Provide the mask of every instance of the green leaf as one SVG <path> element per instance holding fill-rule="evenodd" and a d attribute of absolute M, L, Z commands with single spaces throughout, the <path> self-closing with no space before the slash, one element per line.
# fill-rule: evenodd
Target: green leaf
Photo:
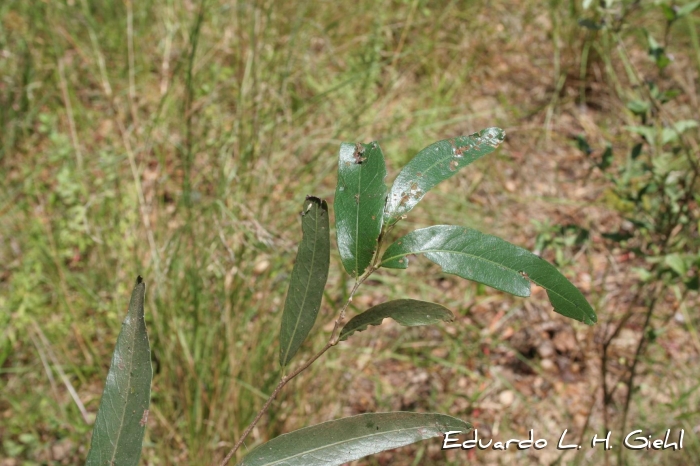
<path fill-rule="evenodd" d="M 474 134 L 436 142 L 420 151 L 401 171 L 392 185 L 387 199 L 384 217 L 384 221 L 389 224 L 393 224 L 412 209 L 424 196 L 431 189 L 439 183 L 451 177 L 460 169 L 485 155 L 494 151 L 505 138 L 505 133 L 502 129 L 493 127 Z"/>
<path fill-rule="evenodd" d="M 302 226 L 303 238 L 299 246 L 291 277 L 282 318 L 280 337 L 280 364 L 285 367 L 296 353 L 314 325 L 321 303 L 324 289 L 327 280 L 330 261 L 330 246 L 328 208 L 326 202 L 308 195 L 303 205 L 302 218 Z"/>
<path fill-rule="evenodd" d="M 331 466 L 340 465 L 373 454 L 407 445 L 449 432 L 468 432 L 473 427 L 468 423 L 450 416 L 430 413 L 391 412 L 389 413 L 369 413 L 331 421 L 300 429 L 277 437 L 258 447 L 245 457 L 239 466 L 269 466 L 273 465 L 296 466 Z"/>
<path fill-rule="evenodd" d="M 454 274 L 524 298 L 530 295 L 530 280 L 546 289 L 550 301 L 556 312 L 592 326 L 597 319 L 594 311 L 579 290 L 573 285 L 553 266 L 538 256 L 524 249 L 511 244 L 497 237 L 484 234 L 478 231 L 463 227 L 447 225 L 439 225 L 413 231 L 389 246 L 383 255 L 381 265 L 385 267 L 403 269 L 408 266 L 408 254 L 423 254 L 430 260 L 441 266 L 444 272 Z"/>
<path fill-rule="evenodd" d="M 334 205 L 336 220 L 337 243 L 344 268 L 351 275 L 356 277 L 362 274 L 370 264 L 377 246 L 377 242 L 382 226 L 387 189 L 385 184 L 386 170 L 383 153 L 377 142 L 369 144 L 358 144 L 342 143 L 339 152 L 338 183 L 336 189 Z"/>
<path fill-rule="evenodd" d="M 582 19 L 579 19 L 578 22 L 579 26 L 581 26 L 587 29 L 596 31 L 599 30 L 603 29 L 604 25 L 604 23 L 595 21 L 594 19 L 586 18 Z"/>
<path fill-rule="evenodd" d="M 694 128 L 698 126 L 698 122 L 695 120 L 680 120 L 674 124 L 674 128 L 664 128 L 662 131 L 662 144 L 665 144 L 676 141 L 678 139 L 678 135 L 683 133 L 689 129 Z"/>
<path fill-rule="evenodd" d="M 585 136 L 581 135 L 577 135 L 577 145 L 578 149 L 586 155 L 590 155 L 593 151 L 586 139 Z"/>
<path fill-rule="evenodd" d="M 648 45 L 649 45 L 648 53 L 651 58 L 655 61 L 658 68 L 662 69 L 670 64 L 670 58 L 666 54 L 663 47 L 647 32 Z"/>
<path fill-rule="evenodd" d="M 664 263 L 675 272 L 680 276 L 683 277 L 687 274 L 688 266 L 685 261 L 684 257 L 677 253 L 672 253 L 664 257 Z"/>
<path fill-rule="evenodd" d="M 636 115 L 645 115 L 649 111 L 651 107 L 649 102 L 644 101 L 635 99 L 627 103 L 626 107 Z"/>
<path fill-rule="evenodd" d="M 611 165 L 613 158 L 613 150 L 611 145 L 607 145 L 601 157 L 601 161 L 597 164 L 598 168 L 602 171 L 606 170 Z"/>
<path fill-rule="evenodd" d="M 366 330 L 369 325 L 375 326 L 380 325 L 385 318 L 390 317 L 403 326 L 418 326 L 434 324 L 441 321 L 452 322 L 454 317 L 451 311 L 444 306 L 434 303 L 410 299 L 399 299 L 380 304 L 352 318 L 343 328 L 340 333 L 339 340 L 344 341 L 354 333 Z"/>
<path fill-rule="evenodd" d="M 87 459 L 86 465 L 138 465 L 141 454 L 142 442 L 148 415 L 152 370 L 150 358 L 150 348 L 144 318 L 145 285 L 139 275 L 132 293 L 128 311 L 116 344 L 93 430 L 91 447 Z"/>
<path fill-rule="evenodd" d="M 695 1 L 687 4 L 679 8 L 678 9 L 676 13 L 679 18 L 687 15 L 691 13 L 697 9 L 700 5 L 700 1 Z"/>
<path fill-rule="evenodd" d="M 656 132 L 655 128 L 647 126 L 624 126 L 625 129 L 634 133 L 642 135 L 648 143 L 653 145 L 655 142 L 655 136 Z"/>
<path fill-rule="evenodd" d="M 678 16 L 677 15 L 676 11 L 670 5 L 664 4 L 663 3 L 659 5 L 662 12 L 664 16 L 668 22 L 672 22 L 676 20 Z"/>

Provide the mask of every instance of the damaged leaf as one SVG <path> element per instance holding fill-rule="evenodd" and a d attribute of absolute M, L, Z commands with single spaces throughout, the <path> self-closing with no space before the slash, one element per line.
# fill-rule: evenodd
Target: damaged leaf
<path fill-rule="evenodd" d="M 387 189 L 384 183 L 386 172 L 384 156 L 378 143 L 374 142 L 369 144 L 355 144 L 343 143 L 339 151 L 338 182 L 336 189 L 334 205 L 336 220 L 337 241 L 342 263 L 345 269 L 350 275 L 357 277 L 363 273 L 370 264 L 377 246 L 377 241 L 382 227 L 384 207 Z"/>
<path fill-rule="evenodd" d="M 503 141 L 506 133 L 500 128 L 491 127 L 470 135 L 439 141 L 421 150 L 401 171 L 394 182 L 389 192 L 384 213 L 384 223 L 393 224 L 415 207 L 428 191 L 438 184 L 454 175 L 457 171 L 483 156 L 493 152 Z"/>

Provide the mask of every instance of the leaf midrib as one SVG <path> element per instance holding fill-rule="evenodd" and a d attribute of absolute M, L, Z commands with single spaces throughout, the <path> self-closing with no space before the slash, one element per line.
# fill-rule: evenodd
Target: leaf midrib
<path fill-rule="evenodd" d="M 494 261 L 462 251 L 431 249 L 425 249 L 427 250 L 413 251 L 404 253 L 382 260 L 381 264 L 411 254 L 423 254 L 433 252 L 438 252 L 455 254 L 459 254 L 475 258 L 477 260 L 479 260 L 506 268 L 508 270 L 518 272 L 518 271 L 512 268 Z M 585 310 L 569 299 L 560 293 L 549 287 L 529 277 L 528 280 L 533 282 L 546 290 L 558 296 L 570 304 L 575 308 L 581 310 L 588 317 L 588 313 Z"/>
<path fill-rule="evenodd" d="M 120 418 L 119 427 L 116 440 L 114 444 L 112 456 L 110 462 L 112 465 L 115 461 L 116 455 L 122 430 L 123 430 L 125 414 L 129 400 L 131 396 L 132 374 L 133 361 L 135 350 L 136 328 L 133 328 L 132 337 L 130 342 L 132 347 L 131 356 L 129 359 L 129 365 L 123 370 L 129 369 L 128 381 L 127 385 L 126 396 L 124 400 L 122 412 Z M 135 326 L 138 327 L 138 322 L 139 316 L 137 316 Z M 119 369 L 118 364 L 116 369 Z"/>

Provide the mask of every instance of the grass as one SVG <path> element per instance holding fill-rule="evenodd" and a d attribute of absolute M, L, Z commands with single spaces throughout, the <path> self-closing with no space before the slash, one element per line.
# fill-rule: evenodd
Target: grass
<path fill-rule="evenodd" d="M 142 463 L 156 465 L 209 463 L 223 457 L 277 382 L 277 328 L 299 233 L 297 212 L 306 193 L 332 198 L 339 142 L 379 140 L 388 158 L 390 179 L 415 152 L 437 140 L 491 126 L 505 127 L 508 137 L 502 149 L 430 194 L 396 233 L 437 222 L 473 226 L 529 248 L 551 225 L 577 225 L 593 232 L 583 245 L 559 244 L 542 253 L 565 264 L 565 273 L 586 290 L 602 321 L 618 322 L 637 284 L 630 268 L 640 263 L 618 261 L 621 252 L 598 240 L 602 231 L 620 222 L 621 214 L 601 195 L 608 186 L 570 140 L 581 132 L 598 145 L 608 139 L 618 148 L 630 147 L 634 138 L 621 127 L 632 122 L 624 100 L 640 92 L 614 45 L 576 24 L 585 13 L 577 3 L 497 2 L 486 7 L 455 2 L 370 2 L 299 4 L 272 2 L 87 1 L 29 2 L 11 0 L 0 3 L 0 260 L 0 426 L 0 464 L 73 464 L 85 457 L 103 383 L 134 277 L 143 274 L 147 284 L 147 318 L 154 358 L 153 398 Z M 444 303 L 459 315 L 454 327 L 373 330 L 330 353 L 289 387 L 248 441 L 248 447 L 300 426 L 369 410 L 433 410 L 464 417 L 496 437 L 526 434 L 531 427 L 552 441 L 566 427 L 583 436 L 603 429 L 599 376 L 601 324 L 591 330 L 557 320 L 536 291 L 531 300 L 520 300 L 445 276 L 422 261 L 415 261 L 404 276 L 384 272 L 361 290 L 356 310 L 390 297 L 414 297 Z M 653 324 L 664 331 L 643 356 L 629 424 L 657 431 L 685 427 L 687 448 L 675 455 L 626 456 L 649 464 L 698 463 L 697 420 L 697 295 L 663 296 Z M 440 452 L 436 441 L 367 459 L 367 464 L 460 464 L 466 457 L 476 465 L 516 461 L 550 464 L 560 453 L 551 447 L 538 453 Z M 678 84 L 684 96 L 672 111 L 697 120 L 699 53 L 692 15 L 669 36 L 675 59 L 664 78 Z M 514 336 L 553 320 L 576 336 L 576 349 L 564 350 L 562 366 L 549 367 L 514 350 Z M 333 255 L 329 284 L 316 331 L 303 350 L 309 355 L 349 288 L 338 257 Z M 646 40 L 634 31 L 624 37 L 631 63 L 646 74 L 653 66 L 646 58 Z M 615 357 L 628 358 L 641 324 L 633 318 Z M 661 28 L 657 13 L 638 12 L 629 19 L 657 31 Z M 601 463 L 602 453 L 563 456 L 566 464 Z M 617 400 L 608 413 L 619 422 L 623 401 Z M 672 317 L 685 308 L 685 323 Z"/>

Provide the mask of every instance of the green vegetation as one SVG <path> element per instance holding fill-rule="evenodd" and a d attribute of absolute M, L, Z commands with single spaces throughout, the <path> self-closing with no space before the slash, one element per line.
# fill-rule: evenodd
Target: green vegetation
<path fill-rule="evenodd" d="M 391 299 L 411 297 L 438 302 L 455 311 L 455 325 L 394 329 L 359 333 L 304 372 L 284 391 L 245 443 L 247 449 L 294 429 L 365 412 L 400 410 L 440 412 L 468 420 L 496 437 L 523 436 L 533 427 L 552 443 L 565 427 L 581 439 L 640 426 L 656 436 L 667 429 L 686 428 L 684 451 L 641 459 L 627 452 L 623 461 L 700 463 L 700 443 L 692 432 L 697 423 L 698 389 L 698 243 L 697 130 L 700 57 L 697 10 L 640 2 L 612 2 L 607 9 L 574 2 L 473 4 L 412 2 L 303 5 L 271 3 L 86 1 L 34 2 L 12 0 L 0 2 L 0 258 L 0 457 L 9 464 L 74 464 L 84 460 L 111 355 L 127 307 L 128 285 L 138 273 L 148 278 L 146 322 L 151 340 L 154 379 L 142 462 L 149 464 L 211 463 L 224 457 L 273 390 L 280 376 L 277 332 L 299 236 L 297 218 L 300 193 L 333 199 L 339 143 L 345 140 L 380 140 L 391 176 L 427 143 L 497 124 L 509 134 L 499 153 L 441 184 L 394 229 L 398 236 L 434 223 L 465 225 L 504 238 L 553 262 L 593 303 L 601 324 L 591 328 L 556 319 L 541 287 L 527 301 L 463 282 L 420 259 L 405 271 L 410 279 L 390 272 L 374 274 L 349 309 L 354 314 Z M 390 452 L 395 464 L 463 464 L 467 452 L 440 452 L 436 441 Z M 333 254 L 316 336 L 353 287 L 339 271 L 346 262 Z M 547 447 L 535 461 L 588 461 L 589 450 L 563 453 Z M 469 459 L 474 465 L 518 454 L 484 451 Z M 325 340 L 311 337 L 299 350 L 304 359 L 322 348 Z M 600 463 L 605 453 L 595 450 L 590 461 Z"/>

